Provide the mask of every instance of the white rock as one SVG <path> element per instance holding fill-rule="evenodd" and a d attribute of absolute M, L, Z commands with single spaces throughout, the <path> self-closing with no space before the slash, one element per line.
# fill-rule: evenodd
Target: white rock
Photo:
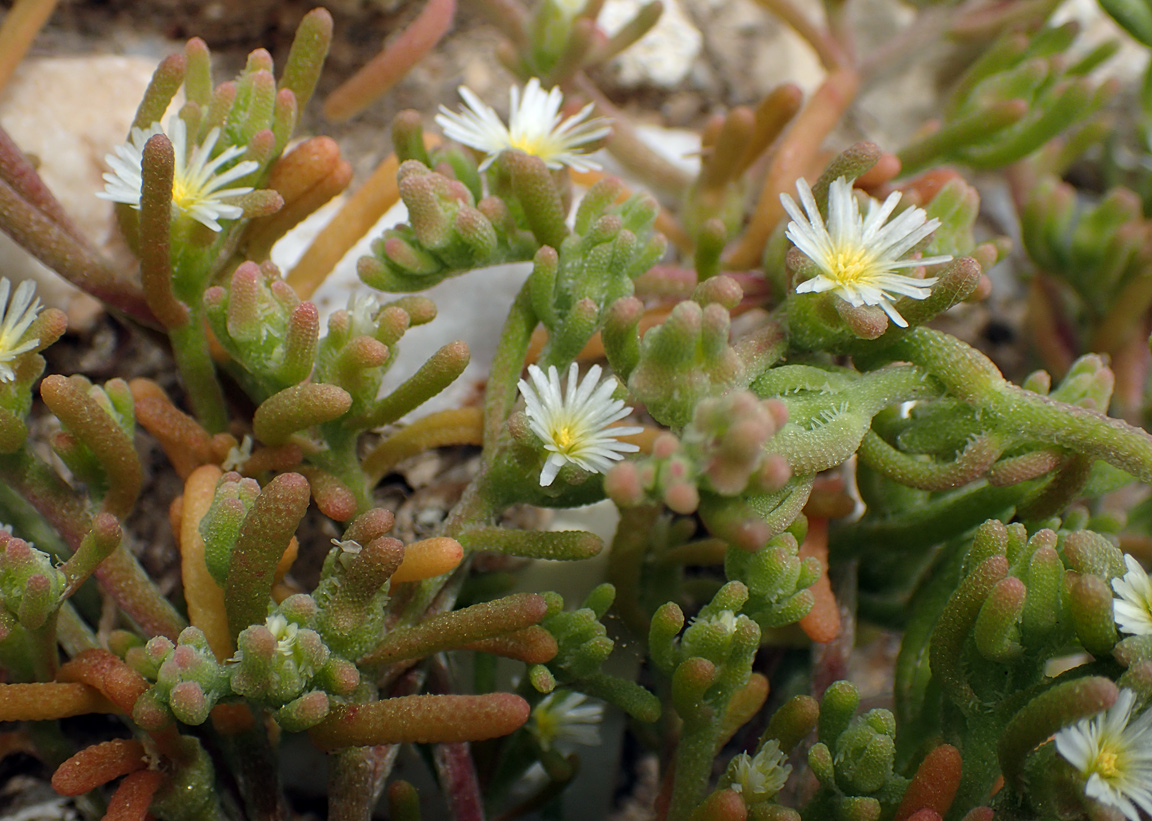
<path fill-rule="evenodd" d="M 0 97 L 0 123 L 24 153 L 35 157 L 39 163 L 38 171 L 72 220 L 99 248 L 107 245 L 116 228 L 111 204 L 95 197 L 95 193 L 103 188 L 104 156 L 125 139 L 136 109 L 158 61 L 143 57 L 90 56 L 29 59 L 21 64 Z M 34 278 L 44 303 L 76 312 L 78 291 L 0 232 L 0 272 L 15 281 Z"/>
<path fill-rule="evenodd" d="M 437 317 L 430 323 L 410 329 L 398 343 L 399 353 L 385 379 L 384 392 L 392 390 L 417 371 L 432 353 L 448 343 L 464 340 L 471 351 L 470 362 L 461 376 L 441 394 L 421 406 L 411 418 L 418 418 L 432 412 L 460 406 L 476 399 L 488 373 L 509 307 L 531 270 L 531 263 L 524 262 L 471 271 L 446 280 L 419 294 L 429 297 L 437 306 Z M 403 295 L 382 294 L 361 282 L 356 273 L 357 259 L 370 253 L 371 242 L 387 229 L 407 219 L 407 209 L 400 202 L 387 212 L 381 219 L 342 259 L 312 297 L 320 312 L 322 334 L 326 328 L 327 318 L 333 311 L 346 307 L 350 297 L 357 294 L 374 296 L 384 303 Z M 319 211 L 284 237 L 272 250 L 272 260 L 284 271 L 290 270 L 322 227 L 330 221 L 344 200 L 340 198 Z"/>
<path fill-rule="evenodd" d="M 653 29 L 613 61 L 621 83 L 626 86 L 649 85 L 672 89 L 685 80 L 701 50 L 703 38 L 677 0 L 663 0 L 664 8 L 659 21 Z M 627 24 L 651 0 L 607 0 L 597 20 L 600 27 L 609 35 L 613 35 Z"/>

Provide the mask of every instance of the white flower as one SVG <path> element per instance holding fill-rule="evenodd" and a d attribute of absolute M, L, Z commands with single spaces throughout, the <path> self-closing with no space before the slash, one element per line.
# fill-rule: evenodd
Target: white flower
<path fill-rule="evenodd" d="M 42 308 L 39 298 L 34 299 L 35 283 L 30 280 L 25 280 L 15 289 L 9 305 L 10 281 L 5 277 L 0 279 L 0 353 L 0 382 L 12 382 L 15 378 L 15 372 L 10 363 L 20 355 L 36 349 L 39 343 L 39 338 L 26 339 L 23 338 Z"/>
<path fill-rule="evenodd" d="M 297 624 L 290 622 L 281 614 L 274 614 L 266 618 L 265 626 L 272 634 L 277 641 L 277 652 L 283 656 L 290 657 L 294 654 L 299 628 Z"/>
<path fill-rule="evenodd" d="M 104 174 L 105 190 L 96 195 L 101 198 L 130 205 L 139 210 L 142 188 L 142 152 L 149 138 L 159 133 L 167 133 L 174 150 L 173 207 L 216 232 L 222 230 L 218 219 L 235 219 L 243 215 L 242 207 L 224 201 L 251 192 L 253 187 L 225 188 L 228 184 L 255 171 L 260 164 L 248 159 L 222 171 L 221 167 L 244 154 L 244 148 L 230 145 L 215 157 L 211 156 L 220 134 L 220 128 L 212 128 L 202 144 L 188 146 L 186 123 L 178 117 L 172 117 L 166 132 L 158 121 L 146 129 L 133 128 L 128 142 L 117 147 L 105 159 L 113 172 Z"/>
<path fill-rule="evenodd" d="M 435 120 L 448 138 L 486 153 L 479 170 L 486 170 L 505 149 L 517 149 L 538 157 L 550 168 L 558 169 L 566 165 L 579 172 L 599 168 L 597 164 L 584 158 L 584 147 L 608 135 L 611 129 L 609 120 L 601 118 L 589 119 L 594 106 L 590 103 L 574 116 L 563 120 L 560 111 L 564 96 L 556 87 L 545 93 L 537 78 L 532 78 L 523 89 L 523 100 L 517 87 L 511 89 L 510 124 L 506 126 L 495 111 L 484 103 L 468 87 L 462 86 L 457 89 L 468 106 L 462 113 L 454 113 L 442 105 Z"/>
<path fill-rule="evenodd" d="M 1120 631 L 1132 635 L 1152 635 L 1152 581 L 1139 563 L 1130 555 L 1124 556 L 1128 571 L 1123 577 L 1112 579 L 1112 587 L 1116 594 L 1113 604 L 1114 619 Z"/>
<path fill-rule="evenodd" d="M 541 486 L 550 486 L 563 465 L 571 463 L 588 472 L 603 473 L 625 453 L 638 452 L 638 446 L 618 441 L 615 437 L 641 433 L 643 428 L 634 426 L 609 428 L 611 424 L 627 416 L 632 411 L 621 400 L 611 398 L 617 382 L 611 378 L 599 383 L 601 368 L 597 365 L 592 367 L 583 380 L 579 380 L 577 363 L 571 363 L 566 389 L 562 391 L 559 373 L 555 366 L 550 366 L 547 376 L 535 365 L 529 366 L 528 374 L 533 384 L 521 379 L 518 386 L 524 397 L 530 429 L 543 441 L 546 450 L 550 452 L 539 479 Z"/>
<path fill-rule="evenodd" d="M 727 770 L 726 776 L 732 790 L 740 794 L 748 804 L 769 799 L 781 790 L 792 770 L 791 764 L 785 764 L 785 757 L 779 746 L 779 742 L 773 739 L 765 743 L 754 757 L 744 753 L 736 756 L 731 760 Z"/>
<path fill-rule="evenodd" d="M 360 336 L 368 336 L 375 337 L 377 330 L 375 318 L 379 312 L 380 306 L 375 297 L 371 295 L 354 295 L 349 299 L 347 311 L 350 317 L 349 339 L 354 339 Z"/>
<path fill-rule="evenodd" d="M 1138 806 L 1152 815 L 1152 710 L 1146 710 L 1130 724 L 1135 695 L 1130 689 L 1122 689 L 1112 707 L 1089 719 L 1084 719 L 1059 731 L 1054 738 L 1058 752 L 1086 778 L 1085 791 L 1090 798 L 1119 810 L 1129 821 L 1140 821 Z"/>
<path fill-rule="evenodd" d="M 600 742 L 598 726 L 603 716 L 603 705 L 586 703 L 588 699 L 583 693 L 555 691 L 542 700 L 533 710 L 528 728 L 544 749 L 563 748 L 569 749 L 575 745 L 598 746 Z"/>
<path fill-rule="evenodd" d="M 880 307 L 897 326 L 906 327 L 907 323 L 894 308 L 893 301 L 902 296 L 922 300 L 929 295 L 936 278 L 917 278 L 900 274 L 897 270 L 950 261 L 953 257 L 947 255 L 916 259 L 901 259 L 939 226 L 939 219 L 927 220 L 925 210 L 915 207 L 909 208 L 885 224 L 902 196 L 898 191 L 893 193 L 882 203 L 870 199 L 867 215 L 862 216 L 850 182 L 841 176 L 830 185 L 828 199 L 828 224 L 824 223 L 807 182 L 802 178 L 797 181 L 797 189 L 804 208 L 804 214 L 790 196 L 781 193 L 781 202 L 791 219 L 785 234 L 822 272 L 796 287 L 796 293 L 832 291 L 853 306 L 871 305 Z"/>

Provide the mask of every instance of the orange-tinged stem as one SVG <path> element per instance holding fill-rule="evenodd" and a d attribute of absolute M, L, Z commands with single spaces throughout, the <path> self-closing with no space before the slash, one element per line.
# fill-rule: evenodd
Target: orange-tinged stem
<path fill-rule="evenodd" d="M 433 413 L 414 422 L 383 441 L 364 459 L 362 466 L 369 479 L 369 484 L 374 485 L 393 468 L 402 461 L 432 448 L 454 445 L 483 445 L 483 422 L 481 408 L 460 408 Z"/>
<path fill-rule="evenodd" d="M 832 72 L 793 121 L 774 154 L 762 187 L 756 209 L 744 235 L 725 261 L 725 267 L 738 270 L 752 268 L 759 265 L 764 248 L 772 232 L 784 214 L 779 198 L 781 193 L 794 193 L 795 181 L 806 172 L 818 156 L 824 140 L 841 119 L 858 92 L 859 78 L 853 69 L 843 68 Z"/>
<path fill-rule="evenodd" d="M 406 75 L 413 66 L 440 41 L 453 22 L 456 8 L 455 0 L 429 0 L 427 6 L 400 36 L 328 96 L 323 108 L 324 117 L 334 121 L 344 121 L 360 113 Z"/>
<path fill-rule="evenodd" d="M 397 157 L 392 153 L 381 163 L 364 183 L 342 206 L 330 222 L 324 227 L 285 278 L 302 299 L 308 299 L 341 260 L 352 248 L 400 198 L 396 177 L 399 165 Z M 425 146 L 433 146 L 439 143 L 439 138 L 434 135 L 425 135 Z"/>
<path fill-rule="evenodd" d="M 412 582 L 439 576 L 452 570 L 458 566 L 463 557 L 463 549 L 459 542 L 449 537 L 433 537 L 406 546 L 403 561 L 391 577 L 392 582 Z"/>
<path fill-rule="evenodd" d="M 504 635 L 478 641 L 463 646 L 462 649 L 486 653 L 519 660 L 529 664 L 543 664 L 554 659 L 559 649 L 554 637 L 545 629 L 536 624 L 518 631 Z"/>
<path fill-rule="evenodd" d="M 17 0 L 7 12 L 0 29 L 0 91 L 5 87 L 17 67 L 27 52 L 36 36 L 46 23 L 56 6 L 58 0 Z"/>
<path fill-rule="evenodd" d="M 162 388 L 153 381 L 143 378 L 132 379 L 129 385 L 134 401 L 137 422 L 149 432 L 159 443 L 179 476 L 185 480 L 196 467 L 215 460 L 212 435 L 192 417 L 176 408 Z"/>
<path fill-rule="evenodd" d="M 895 821 L 909 821 L 920 811 L 929 810 L 941 816 L 949 811 L 961 781 L 962 761 L 959 751 L 953 746 L 945 744 L 934 748 L 922 762 L 907 789 L 895 817 Z"/>
<path fill-rule="evenodd" d="M 213 708 L 210 714 L 214 729 L 225 735 L 235 735 L 252 729 L 255 725 L 255 720 L 250 707 L 246 704 L 219 704 Z"/>
<path fill-rule="evenodd" d="M 52 786 L 60 795 L 71 796 L 81 795 L 116 778 L 146 768 L 144 746 L 136 739 L 114 739 L 82 749 L 59 766 L 52 777 Z"/>
<path fill-rule="evenodd" d="M 309 732 L 313 742 L 322 749 L 330 750 L 342 747 L 400 743 L 447 743 L 461 741 L 478 741 L 507 735 L 522 726 L 529 716 L 530 707 L 521 697 L 507 693 L 495 693 L 484 695 L 424 695 L 402 696 L 365 704 L 335 705 L 327 718 Z"/>
<path fill-rule="evenodd" d="M 164 776 L 160 771 L 142 770 L 132 773 L 121 783 L 109 802 L 108 808 L 103 821 L 144 821 L 148 816 L 148 809 L 156 792 L 163 782 Z"/>
<path fill-rule="evenodd" d="M 119 709 L 96 689 L 86 684 L 78 683 L 42 682 L 34 683 L 0 684 L 0 722 L 15 721 L 46 721 L 93 713 L 114 713 Z"/>
<path fill-rule="evenodd" d="M 131 715 L 139 698 L 150 686 L 147 680 L 118 657 L 105 649 L 85 650 L 57 669 L 58 681 L 86 684 L 97 689 L 125 715 Z M 181 745 L 181 738 L 174 725 L 149 733 L 160 754 L 175 762 L 184 762 L 187 757 L 187 748 Z"/>
<path fill-rule="evenodd" d="M 142 676 L 113 654 L 105 650 L 89 650 L 81 653 L 60 667 L 57 674 L 58 681 L 86 684 L 97 689 L 112 702 L 126 715 L 130 715 L 137 699 L 148 689 L 149 684 Z"/>
<path fill-rule="evenodd" d="M 316 237 L 297 263 L 288 273 L 285 278 L 302 299 L 308 299 L 346 254 L 399 199 L 396 175 L 399 165 L 395 154 L 388 156 L 376 169 L 366 182 L 352 195 Z"/>
<path fill-rule="evenodd" d="M 190 622 L 203 631 L 217 659 L 222 661 L 230 657 L 234 650 L 228 625 L 223 591 L 208 571 L 205 556 L 205 545 L 200 533 L 200 523 L 212 504 L 217 484 L 223 473 L 216 465 L 203 465 L 192 472 L 186 482 L 178 543 L 181 555 L 181 573 Z"/>
<path fill-rule="evenodd" d="M 268 260 L 272 247 L 289 231 L 347 188 L 353 177 L 351 164 L 340 158 L 331 172 L 317 181 L 299 196 L 265 219 L 255 223 L 244 239 L 246 246 L 244 250 L 250 260 Z"/>
<path fill-rule="evenodd" d="M 829 642 L 838 637 L 841 627 L 839 608 L 831 588 L 828 571 L 827 521 L 820 518 L 810 517 L 807 536 L 799 551 L 801 558 L 815 557 L 820 560 L 822 567 L 821 576 L 811 588 L 815 601 L 811 611 L 799 622 L 801 628 L 812 641 L 824 643 Z"/>
<path fill-rule="evenodd" d="M 279 584 L 290 569 L 294 563 L 298 555 L 299 547 L 296 537 L 293 537 L 277 565 L 274 572 L 274 584 Z"/>

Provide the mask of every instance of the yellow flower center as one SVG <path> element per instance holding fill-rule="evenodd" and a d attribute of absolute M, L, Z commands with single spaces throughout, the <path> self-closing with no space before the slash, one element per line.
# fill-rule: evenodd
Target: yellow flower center
<path fill-rule="evenodd" d="M 1116 777 L 1119 771 L 1117 754 L 1113 751 L 1108 749 L 1102 749 L 1097 755 L 1092 767 L 1092 771 L 1101 776 L 1103 779 L 1108 780 Z"/>
<path fill-rule="evenodd" d="M 186 186 L 184 180 L 177 176 L 173 179 L 172 201 L 177 207 L 183 209 L 187 204 L 187 200 L 190 192 Z"/>
<path fill-rule="evenodd" d="M 853 283 L 868 278 L 875 266 L 875 261 L 872 254 L 865 246 L 847 246 L 836 249 L 833 256 L 829 261 L 833 278 L 840 282 Z"/>
<path fill-rule="evenodd" d="M 538 710 L 534 716 L 536 724 L 537 735 L 546 747 L 551 745 L 556 736 L 558 728 L 558 723 L 555 716 L 546 710 Z"/>
<path fill-rule="evenodd" d="M 564 425 L 554 430 L 552 438 L 556 446 L 565 452 L 574 444 L 575 436 L 573 429 L 570 425 Z"/>
<path fill-rule="evenodd" d="M 513 148 L 518 149 L 527 154 L 541 158 L 546 159 L 553 153 L 552 147 L 547 139 L 547 135 L 523 135 L 517 138 L 514 138 L 510 141 Z"/>

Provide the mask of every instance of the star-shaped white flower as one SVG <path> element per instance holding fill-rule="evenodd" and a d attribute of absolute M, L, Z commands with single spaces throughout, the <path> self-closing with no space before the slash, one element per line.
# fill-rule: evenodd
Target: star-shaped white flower
<path fill-rule="evenodd" d="M 867 214 L 862 216 L 850 182 L 841 176 L 829 188 L 827 226 L 822 218 L 809 186 L 803 177 L 796 182 L 804 212 L 788 194 L 781 194 L 781 202 L 792 220 L 787 226 L 786 235 L 820 270 L 819 274 L 797 286 L 796 293 L 832 291 L 853 306 L 879 306 L 897 326 L 906 327 L 907 323 L 892 303 L 901 296 L 919 300 L 928 297 L 937 278 L 917 278 L 896 272 L 903 269 L 947 262 L 953 257 L 945 255 L 916 259 L 902 258 L 939 226 L 939 219 L 928 220 L 925 210 L 916 207 L 908 208 L 890 222 L 886 222 L 902 196 L 895 191 L 882 203 L 870 199 Z"/>
<path fill-rule="evenodd" d="M 601 368 L 595 364 L 581 381 L 576 363 L 571 363 L 565 391 L 561 386 L 560 375 L 555 366 L 550 366 L 547 376 L 537 365 L 529 366 L 528 372 L 531 382 L 521 379 L 518 386 L 524 397 L 530 429 L 543 441 L 546 450 L 550 452 L 539 478 L 541 486 L 550 486 L 563 465 L 571 463 L 590 473 L 603 473 L 611 467 L 612 462 L 621 460 L 624 453 L 638 452 L 638 445 L 619 441 L 616 437 L 642 433 L 642 427 L 608 427 L 627 416 L 633 410 L 620 400 L 611 398 L 616 386 L 616 380 L 611 378 L 600 383 Z"/>
<path fill-rule="evenodd" d="M 590 103 L 574 116 L 564 119 L 560 112 L 563 101 L 562 92 L 556 87 L 545 93 L 537 78 L 531 78 L 524 89 L 522 100 L 520 90 L 514 86 L 510 92 L 510 121 L 507 127 L 497 113 L 464 85 L 457 89 L 468 107 L 458 114 L 442 106 L 435 120 L 448 138 L 486 153 L 479 169 L 484 172 L 504 150 L 517 149 L 538 157 L 550 168 L 558 169 L 566 165 L 579 172 L 600 168 L 597 164 L 585 158 L 586 147 L 611 133 L 610 121 L 602 118 L 590 119 L 594 106 Z"/>
<path fill-rule="evenodd" d="M 19 284 L 9 300 L 11 282 L 5 277 L 0 279 L 0 366 L 0 382 L 12 382 L 15 378 L 15 372 L 11 364 L 20 355 L 36 349 L 39 343 L 39 338 L 24 339 L 25 335 L 38 315 L 42 307 L 38 298 L 34 298 L 35 284 L 32 280 L 25 280 Z"/>
<path fill-rule="evenodd" d="M 756 803 L 771 798 L 783 788 L 793 768 L 785 762 L 785 757 L 779 746 L 779 742 L 774 739 L 766 742 L 754 756 L 743 753 L 734 757 L 728 766 L 726 777 L 731 789 L 741 795 L 746 803 Z"/>
<path fill-rule="evenodd" d="M 1120 631 L 1132 635 L 1152 635 L 1152 581 L 1139 562 L 1127 553 L 1124 558 L 1128 571 L 1123 577 L 1112 579 L 1112 587 L 1117 596 L 1113 601 L 1114 619 Z"/>
<path fill-rule="evenodd" d="M 116 147 L 105 159 L 113 172 L 104 174 L 105 190 L 96 194 L 101 198 L 130 205 L 139 210 L 142 190 L 142 152 L 149 138 L 165 132 L 172 143 L 174 154 L 173 207 L 214 231 L 222 231 L 219 219 L 235 219 L 243 215 L 243 208 L 225 201 L 251 192 L 254 188 L 247 186 L 227 188 L 228 184 L 255 171 L 260 165 L 252 160 L 245 160 L 227 168 L 222 167 L 243 155 L 245 148 L 238 146 L 229 146 L 213 158 L 212 153 L 220 135 L 220 128 L 213 128 L 201 144 L 188 145 L 186 123 L 178 117 L 172 117 L 166 133 L 159 122 L 145 129 L 133 128 L 128 142 Z"/>
<path fill-rule="evenodd" d="M 1121 690 L 1113 706 L 1091 718 L 1082 720 L 1059 731 L 1055 737 L 1056 750 L 1086 778 L 1085 793 L 1102 804 L 1116 808 L 1130 821 L 1140 821 L 1140 808 L 1152 815 L 1152 710 L 1146 710 L 1133 721 L 1131 715 L 1135 700 L 1134 692 L 1126 688 Z"/>
<path fill-rule="evenodd" d="M 583 693 L 554 691 L 533 708 L 528 728 L 544 749 L 560 749 L 566 752 L 576 745 L 596 746 L 600 744 L 599 726 L 603 716 L 603 705 L 587 703 L 587 697 Z"/>

